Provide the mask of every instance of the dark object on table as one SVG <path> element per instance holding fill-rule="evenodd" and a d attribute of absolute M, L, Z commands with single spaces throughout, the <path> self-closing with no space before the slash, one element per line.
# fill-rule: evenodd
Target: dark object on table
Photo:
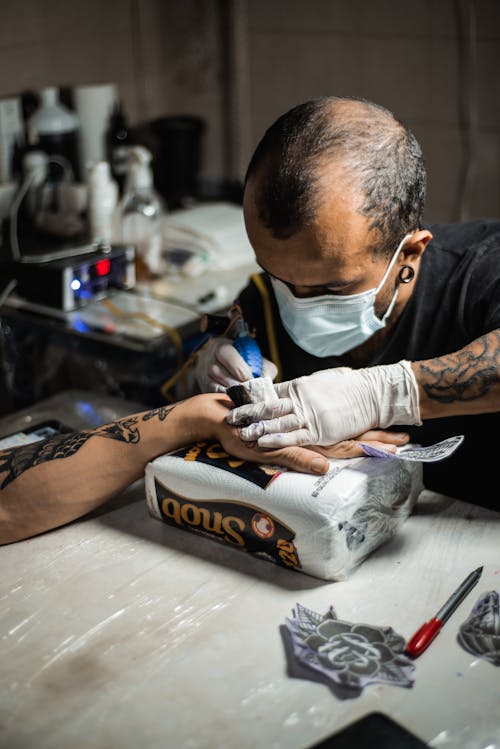
<path fill-rule="evenodd" d="M 153 171 L 155 188 L 166 201 L 168 209 L 173 210 L 185 207 L 185 198 L 197 198 L 197 181 L 201 167 L 202 155 L 202 137 L 205 131 L 206 125 L 204 120 L 194 115 L 178 115 L 158 118 L 151 122 L 151 130 L 157 142 L 155 149 L 153 161 Z"/>
<path fill-rule="evenodd" d="M 388 716 L 379 712 L 373 712 L 366 715 L 347 726 L 337 733 L 310 747 L 307 749 L 374 749 L 424 749 L 430 746 Z"/>

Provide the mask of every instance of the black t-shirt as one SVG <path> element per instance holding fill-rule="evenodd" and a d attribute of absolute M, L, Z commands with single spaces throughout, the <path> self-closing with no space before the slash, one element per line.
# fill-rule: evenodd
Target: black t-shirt
<path fill-rule="evenodd" d="M 427 227 L 433 235 L 422 257 L 414 291 L 400 318 L 376 356 L 364 366 L 395 363 L 403 359 L 415 361 L 443 356 L 457 351 L 484 334 L 500 327 L 500 220 L 479 220 L 460 224 L 431 225 Z M 424 483 L 426 488 L 500 511 L 500 494 L 496 487 L 497 476 L 493 452 L 500 420 L 498 413 L 427 420 L 421 427 L 407 427 L 413 442 L 428 445 L 457 434 L 465 435 L 463 445 L 450 457 L 439 463 L 424 464 Z M 279 380 L 285 381 L 323 369 L 340 366 L 353 366 L 347 357 L 315 357 L 304 351 L 294 343 L 283 327 L 270 281 L 265 274 L 260 274 L 256 281 L 251 280 L 239 296 L 242 310 L 249 327 L 255 331 L 264 356 L 273 360 L 279 366 Z"/>

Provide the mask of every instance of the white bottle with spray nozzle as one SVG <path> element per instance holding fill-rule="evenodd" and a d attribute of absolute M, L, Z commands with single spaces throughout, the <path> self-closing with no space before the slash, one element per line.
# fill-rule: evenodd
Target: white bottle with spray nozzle
<path fill-rule="evenodd" d="M 153 187 L 153 177 L 151 167 L 152 154 L 146 147 L 138 145 L 130 147 L 127 174 L 125 185 L 124 194 L 120 204 L 120 238 L 123 243 L 135 246 L 136 250 L 136 272 L 138 280 L 161 274 L 162 270 L 162 227 L 161 220 L 165 209 L 163 203 Z"/>
<path fill-rule="evenodd" d="M 30 144 L 43 151 L 53 158 L 49 171 L 49 176 L 54 179 L 59 173 L 55 163 L 59 158 L 62 166 L 71 168 L 73 180 L 79 175 L 78 153 L 79 123 L 77 115 L 63 105 L 59 99 L 59 90 L 55 87 L 46 87 L 40 91 L 40 105 L 30 118 L 28 122 L 28 139 Z"/>

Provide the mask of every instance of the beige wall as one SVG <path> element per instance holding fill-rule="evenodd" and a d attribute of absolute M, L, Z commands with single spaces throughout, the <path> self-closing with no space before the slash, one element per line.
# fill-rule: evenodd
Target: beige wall
<path fill-rule="evenodd" d="M 112 82 L 116 84 L 131 123 L 138 124 L 166 114 L 196 114 L 205 117 L 210 124 L 205 152 L 205 171 L 216 174 L 221 164 L 221 115 L 219 73 L 218 4 L 210 0 L 79 0 L 0 0 L 0 96 L 17 93 L 25 89 L 39 89 L 49 85 L 66 86 Z"/>
<path fill-rule="evenodd" d="M 427 217 L 428 221 L 458 219 L 457 196 L 463 152 L 460 125 L 460 102 L 472 122 L 471 138 L 473 157 L 461 217 L 500 216 L 500 97 L 497 90 L 500 67 L 500 0 L 419 0 L 183 0 L 87 0 L 78 3 L 71 0 L 0 0 L 0 96 L 43 86 L 116 82 L 132 123 L 140 123 L 164 114 L 199 114 L 207 120 L 203 173 L 208 177 L 242 176 L 244 165 L 262 133 L 277 115 L 302 100 L 324 94 L 364 96 L 390 108 L 412 128 L 424 149 L 430 176 Z M 468 60 L 466 39 L 458 43 L 457 8 L 466 16 L 468 8 L 475 8 L 476 40 L 464 78 L 458 62 Z"/>
<path fill-rule="evenodd" d="M 295 2 L 284 0 L 252 0 L 248 5 L 251 110 L 254 134 L 262 132 L 271 120 L 298 101 L 325 94 L 362 96 L 388 107 L 413 130 L 424 150 L 429 176 L 427 220 L 431 221 L 450 220 L 457 216 L 454 208 L 462 158 L 459 123 L 459 98 L 464 91 L 459 75 L 457 29 L 454 0 L 311 0 Z M 477 46 L 475 82 L 477 123 L 475 166 L 466 195 L 463 217 L 500 216 L 500 98 L 498 85 L 500 74 L 500 2 L 496 0 L 477 0 L 476 5 Z M 475 3 L 462 2 L 463 9 Z"/>

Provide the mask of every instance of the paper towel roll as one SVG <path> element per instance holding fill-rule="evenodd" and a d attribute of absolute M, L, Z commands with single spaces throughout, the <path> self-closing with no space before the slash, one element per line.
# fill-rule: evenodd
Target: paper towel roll
<path fill-rule="evenodd" d="M 74 106 L 80 122 L 79 154 L 82 180 L 85 180 L 89 169 L 92 164 L 106 159 L 106 132 L 109 125 L 109 120 L 118 97 L 116 85 L 112 83 L 107 84 L 83 85 L 74 88 Z"/>
<path fill-rule="evenodd" d="M 394 535 L 408 517 L 423 487 L 421 463 L 373 458 L 330 459 L 330 472 L 320 477 L 246 462 L 227 455 L 219 444 L 207 442 L 187 447 L 168 455 L 158 457 L 146 466 L 146 498 L 151 515 L 173 527 L 205 536 L 289 568 L 326 580 L 342 580 L 375 549 Z"/>

